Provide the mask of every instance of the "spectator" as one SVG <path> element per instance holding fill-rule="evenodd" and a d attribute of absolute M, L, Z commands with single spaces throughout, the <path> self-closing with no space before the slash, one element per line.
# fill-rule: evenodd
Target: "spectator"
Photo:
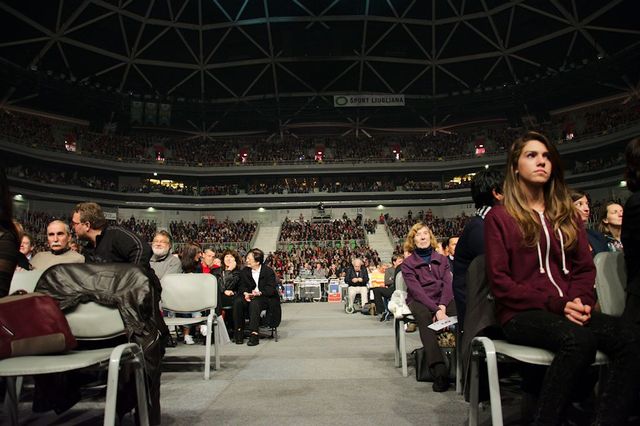
<path fill-rule="evenodd" d="M 403 261 L 403 257 L 400 255 L 394 254 L 391 259 L 392 266 L 387 268 L 384 273 L 384 286 L 372 288 L 374 300 L 376 307 L 376 311 L 380 316 L 380 322 L 391 319 L 390 313 L 387 309 L 387 305 L 388 301 L 395 290 L 395 281 L 396 273 L 400 271 L 400 266 Z"/>
<path fill-rule="evenodd" d="M 19 237 L 18 230 L 15 228 L 12 217 L 12 198 L 9 189 L 4 170 L 0 169 L 0 297 L 7 296 L 10 289 L 10 284 L 16 268 L 19 251 Z"/>
<path fill-rule="evenodd" d="M 625 150 L 626 164 L 625 175 L 628 189 L 633 193 L 627 201 L 624 208 L 625 213 L 622 228 L 621 239 L 624 246 L 624 252 L 627 275 L 627 299 L 623 317 L 636 324 L 640 324 L 640 263 L 637 259 L 640 259 L 640 139 L 636 138 L 629 142 Z"/>
<path fill-rule="evenodd" d="M 443 356 L 437 342 L 436 333 L 427 326 L 434 322 L 443 320 L 456 313 L 452 287 L 452 277 L 447 258 L 434 251 L 437 245 L 435 237 L 424 223 L 416 223 L 410 230 L 405 241 L 405 251 L 412 253 L 403 262 L 401 266 L 402 272 L 407 288 L 407 304 L 416 319 L 417 324 L 429 367 L 434 380 L 432 388 L 436 392 L 445 392 L 449 387 L 449 374 L 444 362 Z"/>
<path fill-rule="evenodd" d="M 368 291 L 367 284 L 369 283 L 369 279 L 367 271 L 363 264 L 362 260 L 356 257 L 352 262 L 352 267 L 347 270 L 345 278 L 345 282 L 348 286 L 348 291 L 349 307 L 353 308 L 356 295 L 360 293 L 362 308 L 368 303 Z"/>
<path fill-rule="evenodd" d="M 240 272 L 242 266 L 242 262 L 238 253 L 234 250 L 225 250 L 222 254 L 223 263 L 224 267 L 220 269 L 218 284 L 220 300 L 219 306 L 223 308 L 228 308 L 233 309 L 234 302 L 234 298 L 237 294 L 239 290 Z M 233 330 L 235 330 L 235 326 L 233 323 L 233 311 L 228 318 L 225 314 L 225 319 L 228 323 L 227 326 Z M 224 313 L 227 311 L 223 310 L 221 311 Z"/>
<path fill-rule="evenodd" d="M 604 235 L 599 231 L 588 228 L 590 215 L 590 200 L 587 193 L 579 190 L 573 190 L 571 193 L 572 200 L 583 223 L 587 234 L 590 250 L 593 256 L 601 252 L 608 251 L 607 241 Z"/>
<path fill-rule="evenodd" d="M 593 311 L 594 297 L 595 268 L 588 247 L 588 241 L 582 225 L 576 215 L 564 178 L 558 151 L 542 134 L 529 132 L 514 142 L 509 152 L 504 189 L 504 206 L 494 206 L 485 218 L 485 237 L 487 274 L 496 303 L 497 316 L 508 341 L 512 343 L 544 348 L 555 352 L 555 357 L 545 374 L 533 420 L 535 424 L 558 424 L 562 422 L 565 409 L 576 391 L 579 379 L 584 376 L 595 358 L 596 350 L 601 350 L 613 359 L 596 412 L 595 424 L 626 424 L 640 374 L 640 341 L 636 331 L 620 318 L 612 317 Z"/>
<path fill-rule="evenodd" d="M 171 254 L 172 242 L 171 234 L 164 230 L 161 230 L 156 232 L 151 245 L 153 254 L 150 260 L 150 265 L 159 279 L 161 280 L 166 274 L 179 273 L 183 273 L 181 262 L 178 256 Z"/>
<path fill-rule="evenodd" d="M 34 254 L 34 245 L 32 235 L 25 233 L 22 236 L 19 251 L 24 255 L 28 262 L 31 262 Z"/>
<path fill-rule="evenodd" d="M 475 214 L 467 223 L 456 246 L 456 253 L 453 264 L 453 289 L 460 329 L 464 331 L 464 325 L 466 310 L 466 274 L 469 266 L 475 257 L 484 254 L 484 219 L 493 206 L 500 204 L 503 197 L 503 187 L 504 176 L 502 172 L 492 169 L 487 169 L 476 174 L 471 186 L 471 194 L 476 210 Z"/>
<path fill-rule="evenodd" d="M 144 243 L 140 237 L 130 231 L 118 226 L 108 226 L 101 207 L 95 203 L 78 203 L 73 211 L 72 224 L 78 238 L 86 240 L 90 243 L 90 247 L 85 250 L 85 260 L 89 263 L 119 262 L 137 264 L 148 270 L 150 269 L 149 261 L 151 256 L 151 249 L 148 244 Z"/>
<path fill-rule="evenodd" d="M 258 331 L 261 311 L 268 308 L 268 298 L 278 297 L 275 272 L 264 264 L 264 253 L 257 248 L 253 248 L 246 254 L 246 265 L 248 266 L 241 271 L 240 276 L 239 290 L 234 305 L 234 324 L 236 328 L 235 339 L 237 344 L 241 344 L 244 337 L 244 308 L 246 307 L 249 311 L 249 326 L 250 336 L 247 345 L 254 346 L 259 344 L 259 338 Z"/>
<path fill-rule="evenodd" d="M 623 245 L 620 239 L 623 219 L 623 207 L 618 203 L 609 200 L 603 207 L 600 213 L 600 222 L 598 228 L 601 233 L 604 234 L 607 243 L 608 251 L 612 252 L 619 251 L 623 251 Z"/>
<path fill-rule="evenodd" d="M 183 272 L 186 273 L 202 273 L 201 262 L 202 254 L 202 250 L 199 244 L 190 242 L 183 246 L 179 256 Z M 186 345 L 192 345 L 196 343 L 191 335 L 191 328 L 188 326 L 183 326 L 183 340 Z M 176 316 L 182 316 L 195 317 L 200 315 L 197 313 L 187 314 L 181 313 L 177 313 Z"/>
<path fill-rule="evenodd" d="M 39 252 L 32 258 L 31 262 L 32 268 L 38 270 L 45 270 L 54 265 L 69 263 L 84 263 L 84 256 L 70 249 L 71 232 L 68 225 L 60 220 L 54 220 L 47 226 L 47 238 L 50 251 Z"/>

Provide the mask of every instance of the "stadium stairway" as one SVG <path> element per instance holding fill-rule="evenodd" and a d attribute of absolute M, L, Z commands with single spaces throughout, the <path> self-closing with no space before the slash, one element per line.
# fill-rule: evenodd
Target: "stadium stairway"
<path fill-rule="evenodd" d="M 261 224 L 258 229 L 256 238 L 255 239 L 254 246 L 262 250 L 266 254 L 270 253 L 275 251 L 277 247 L 277 241 L 280 231 L 281 225 L 276 225 L 276 226 Z"/>
<path fill-rule="evenodd" d="M 369 247 L 377 251 L 383 263 L 390 263 L 394 248 L 385 230 L 385 225 L 381 225 L 379 224 L 376 228 L 376 234 L 368 234 L 367 236 Z"/>

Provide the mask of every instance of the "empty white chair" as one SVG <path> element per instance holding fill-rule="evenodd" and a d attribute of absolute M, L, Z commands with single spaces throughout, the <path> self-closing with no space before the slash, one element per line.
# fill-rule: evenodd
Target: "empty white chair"
<path fill-rule="evenodd" d="M 25 271 L 15 272 L 12 279 L 10 286 L 9 294 L 11 294 L 18 290 L 24 290 L 27 292 L 33 292 L 38 281 L 44 270 L 33 270 L 31 271 Z"/>
<path fill-rule="evenodd" d="M 220 369 L 220 335 L 215 310 L 217 303 L 217 280 L 213 275 L 204 273 L 190 273 L 186 274 L 167 274 L 161 279 L 162 289 L 161 299 L 163 308 L 176 313 L 197 313 L 197 317 L 190 318 L 163 317 L 167 327 L 184 326 L 206 323 L 208 332 L 207 333 L 205 346 L 204 377 L 205 381 L 210 378 L 211 339 L 213 334 L 214 343 L 215 368 Z M 201 316 L 200 312 L 206 310 L 210 312 L 207 316 Z"/>

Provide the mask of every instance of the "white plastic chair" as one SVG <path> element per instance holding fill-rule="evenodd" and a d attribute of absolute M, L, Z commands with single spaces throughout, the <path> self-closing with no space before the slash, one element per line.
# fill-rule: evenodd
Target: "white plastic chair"
<path fill-rule="evenodd" d="M 44 374 L 65 372 L 91 368 L 108 369 L 107 389 L 103 425 L 114 425 L 116 420 L 116 404 L 119 372 L 121 364 L 131 364 L 134 368 L 138 407 L 137 411 L 140 425 L 149 425 L 145 373 L 144 355 L 139 345 L 134 343 L 125 343 L 117 346 L 92 350 L 71 351 L 63 354 L 15 357 L 0 360 L 0 377 L 6 377 L 7 387 L 5 402 L 6 412 L 9 417 L 9 424 L 18 425 L 18 403 L 21 377 Z M 75 338 L 97 340 L 109 339 L 124 333 L 125 329 L 118 310 L 90 302 L 79 306 L 73 311 L 65 315 Z"/>
<path fill-rule="evenodd" d="M 9 292 L 8 294 L 11 294 L 18 290 L 24 290 L 27 292 L 33 292 L 38 281 L 44 270 L 33 270 L 31 271 L 22 271 L 14 273 L 11 282 Z"/>
<path fill-rule="evenodd" d="M 395 337 L 394 341 L 395 351 L 395 367 L 402 367 L 402 374 L 404 378 L 408 376 L 406 343 L 406 333 L 404 325 L 411 322 L 415 322 L 414 316 L 410 314 L 408 315 L 403 315 L 400 319 L 394 315 L 394 333 Z M 395 278 L 396 290 L 406 291 L 406 284 L 402 275 L 402 273 L 398 273 Z"/>
<path fill-rule="evenodd" d="M 492 340 L 487 337 L 475 337 L 471 343 L 471 360 L 469 426 L 476 426 L 478 422 L 479 390 L 479 364 L 481 357 L 486 359 L 488 374 L 492 425 L 497 426 L 503 426 L 503 421 L 497 365 L 498 361 L 502 362 L 517 361 L 538 365 L 550 365 L 555 355 L 553 352 L 538 348 L 512 344 L 502 340 Z M 620 253 L 599 253 L 594 260 L 597 272 L 596 277 L 599 300 L 602 312 L 619 316 L 624 310 L 624 285 L 626 281 L 624 271 L 624 256 Z M 598 350 L 593 366 L 600 366 L 608 363 L 608 357 Z M 600 294 L 606 297 L 600 300 Z M 478 279 L 483 279 L 479 275 Z"/>
<path fill-rule="evenodd" d="M 594 261 L 596 268 L 596 290 L 601 310 L 603 313 L 614 316 L 621 316 L 625 308 L 627 276 L 626 272 L 624 255 L 620 252 L 601 252 L 594 257 Z"/>
<path fill-rule="evenodd" d="M 190 273 L 186 274 L 167 274 L 161 279 L 162 291 L 161 300 L 163 309 L 179 313 L 191 313 L 209 310 L 208 316 L 199 316 L 192 318 L 163 317 L 167 327 L 185 326 L 206 323 L 208 332 L 206 338 L 204 368 L 204 379 L 208 380 L 210 376 L 211 340 L 213 333 L 214 343 L 215 369 L 220 369 L 220 336 L 215 309 L 217 305 L 217 281 L 214 275 L 204 273 L 200 274 Z"/>

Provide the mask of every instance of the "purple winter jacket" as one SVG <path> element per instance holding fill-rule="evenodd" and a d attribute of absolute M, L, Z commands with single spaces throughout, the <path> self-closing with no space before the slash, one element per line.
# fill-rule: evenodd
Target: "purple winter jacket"
<path fill-rule="evenodd" d="M 443 305 L 447 306 L 453 299 L 452 276 L 448 259 L 444 256 L 434 251 L 431 256 L 431 262 L 428 264 L 418 255 L 415 252 L 401 263 L 401 269 L 407 288 L 407 304 L 417 301 L 427 307 L 430 311 L 435 312 L 439 309 L 437 305 Z"/>

